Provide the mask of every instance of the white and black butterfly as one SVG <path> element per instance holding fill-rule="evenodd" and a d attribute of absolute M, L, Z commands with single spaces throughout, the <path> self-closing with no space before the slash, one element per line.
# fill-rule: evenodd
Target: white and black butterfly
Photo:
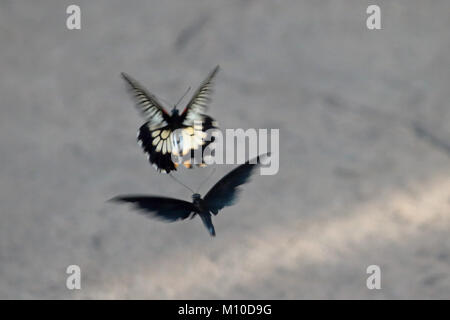
<path fill-rule="evenodd" d="M 189 158 L 183 162 L 184 166 L 188 168 L 192 168 L 194 151 L 201 147 L 203 152 L 207 145 L 213 141 L 213 137 L 207 137 L 206 131 L 217 127 L 216 123 L 214 119 L 205 114 L 209 103 L 211 99 L 213 80 L 219 69 L 217 65 L 203 82 L 194 94 L 182 113 L 180 115 L 175 105 L 170 114 L 166 111 L 156 97 L 148 91 L 135 80 L 123 72 L 122 76 L 128 85 L 138 108 L 146 119 L 146 122 L 140 127 L 137 137 L 139 143 L 148 157 L 149 162 L 159 171 L 163 170 L 168 173 L 178 167 L 178 162 L 174 162 L 172 156 L 183 158 L 187 154 Z M 198 162 L 197 166 L 204 166 L 203 156 Z"/>
<path fill-rule="evenodd" d="M 239 166 L 230 172 L 215 184 L 203 198 L 197 192 L 192 195 L 193 203 L 182 200 L 172 198 L 156 196 L 136 195 L 127 195 L 114 197 L 111 201 L 130 203 L 143 212 L 147 216 L 159 218 L 167 222 L 172 222 L 189 218 L 193 218 L 197 215 L 199 215 L 204 225 L 207 229 L 211 236 L 215 236 L 215 229 L 212 223 L 211 214 L 217 215 L 224 207 L 233 205 L 237 199 L 239 186 L 249 181 L 252 174 L 260 163 L 260 156 Z"/>

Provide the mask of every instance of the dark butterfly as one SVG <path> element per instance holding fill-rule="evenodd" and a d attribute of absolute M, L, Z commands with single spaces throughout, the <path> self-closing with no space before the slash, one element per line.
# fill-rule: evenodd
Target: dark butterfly
<path fill-rule="evenodd" d="M 178 163 L 172 160 L 172 156 L 179 157 L 190 156 L 190 158 L 182 163 L 188 168 L 192 168 L 193 151 L 202 146 L 202 154 L 207 145 L 213 141 L 213 137 L 207 138 L 206 130 L 216 128 L 216 123 L 214 119 L 205 114 L 212 91 L 213 80 L 219 69 L 219 66 L 216 67 L 201 84 L 181 114 L 180 115 L 175 105 L 170 115 L 168 113 L 154 95 L 149 92 L 135 80 L 123 72 L 121 75 L 128 85 L 137 106 L 147 121 L 140 127 L 137 137 L 139 143 L 148 157 L 149 162 L 159 171 L 163 170 L 168 173 L 178 167 Z M 204 166 L 203 156 L 198 162 L 198 166 Z"/>
<path fill-rule="evenodd" d="M 111 201 L 132 203 L 136 209 L 140 210 L 147 216 L 159 218 L 168 222 L 173 222 L 177 220 L 182 220 L 195 217 L 195 215 L 199 215 L 211 236 L 215 236 L 215 230 L 211 218 L 211 213 L 217 215 L 220 210 L 227 206 L 231 206 L 236 202 L 239 189 L 239 186 L 249 181 L 251 175 L 260 163 L 260 156 L 239 166 L 226 175 L 213 186 L 206 195 L 202 199 L 200 194 L 196 193 L 192 195 L 193 203 L 177 199 L 157 196 L 133 195 L 127 195 L 115 197 Z"/>

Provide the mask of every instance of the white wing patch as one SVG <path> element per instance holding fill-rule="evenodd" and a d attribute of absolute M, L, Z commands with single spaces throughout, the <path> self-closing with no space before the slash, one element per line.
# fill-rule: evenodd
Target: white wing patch
<path fill-rule="evenodd" d="M 172 148 L 172 131 L 169 129 L 163 129 L 159 130 L 151 131 L 152 142 L 151 142 L 154 147 L 155 147 L 155 151 L 164 155 L 171 152 Z"/>
<path fill-rule="evenodd" d="M 172 144 L 173 148 L 172 153 L 177 156 L 184 156 L 188 154 L 192 150 L 196 150 L 206 142 L 205 138 L 208 137 L 206 133 L 202 131 L 202 126 L 200 122 L 200 125 L 197 124 L 192 127 L 188 127 L 177 130 L 172 134 Z"/>

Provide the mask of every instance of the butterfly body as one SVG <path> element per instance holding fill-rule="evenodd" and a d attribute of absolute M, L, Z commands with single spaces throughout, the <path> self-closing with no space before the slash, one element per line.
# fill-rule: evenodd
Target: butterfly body
<path fill-rule="evenodd" d="M 197 215 L 200 217 L 204 225 L 210 234 L 211 236 L 215 236 L 215 230 L 211 217 L 211 212 L 208 207 L 208 204 L 204 201 L 206 200 L 202 199 L 200 194 L 196 193 L 192 195 L 192 203 L 195 208 L 195 209 L 192 214 L 191 219 L 192 219 Z"/>
<path fill-rule="evenodd" d="M 122 76 L 128 85 L 137 106 L 147 121 L 139 128 L 137 139 L 142 148 L 147 155 L 149 161 L 157 170 L 169 173 L 177 168 L 177 162 L 174 162 L 172 156 L 180 157 L 191 156 L 191 159 L 183 163 L 188 169 L 192 167 L 191 161 L 194 151 L 201 147 L 203 149 L 214 140 L 208 138 L 207 130 L 217 128 L 214 119 L 205 114 L 212 90 L 212 86 L 214 78 L 219 69 L 218 65 L 202 83 L 185 108 L 181 113 L 175 106 L 170 114 L 166 111 L 156 97 L 148 91 L 135 80 L 123 72 Z M 205 165 L 202 158 L 199 165 Z"/>
<path fill-rule="evenodd" d="M 213 186 L 204 197 L 197 193 L 192 194 L 192 202 L 171 198 L 156 196 L 134 195 L 119 196 L 112 199 L 113 201 L 131 203 L 145 214 L 154 217 L 159 218 L 167 222 L 172 222 L 189 218 L 193 218 L 198 215 L 211 236 L 215 236 L 215 229 L 212 220 L 212 215 L 217 215 L 220 210 L 227 206 L 233 205 L 237 199 L 239 186 L 249 181 L 252 174 L 256 168 L 260 163 L 260 156 L 254 161 L 249 161 L 239 166 L 226 175 Z"/>
<path fill-rule="evenodd" d="M 203 199 L 202 199 L 200 194 L 196 193 L 192 195 L 192 200 L 194 205 L 197 209 L 198 210 L 197 213 L 202 213 L 209 212 L 207 205 Z"/>

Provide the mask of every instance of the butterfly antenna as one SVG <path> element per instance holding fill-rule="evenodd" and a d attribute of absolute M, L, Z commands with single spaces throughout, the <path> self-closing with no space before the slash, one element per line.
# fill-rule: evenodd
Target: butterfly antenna
<path fill-rule="evenodd" d="M 175 110 L 178 105 L 180 103 L 190 90 L 191 88 L 192 87 L 188 87 L 188 89 L 186 91 L 174 106 L 174 108 Z"/>
<path fill-rule="evenodd" d="M 181 185 L 188 189 L 193 193 L 197 193 L 195 192 L 189 187 L 176 178 L 175 178 L 170 172 L 169 175 L 173 180 L 177 182 Z"/>
<path fill-rule="evenodd" d="M 171 104 L 168 100 L 164 98 L 159 95 L 155 95 L 157 94 L 154 95 L 160 100 L 166 104 L 170 106 Z"/>
<path fill-rule="evenodd" d="M 200 190 L 200 189 L 209 179 L 215 172 L 216 170 L 216 168 L 213 168 L 213 169 L 210 173 L 200 184 L 196 190 L 195 194 L 196 193 Z"/>

